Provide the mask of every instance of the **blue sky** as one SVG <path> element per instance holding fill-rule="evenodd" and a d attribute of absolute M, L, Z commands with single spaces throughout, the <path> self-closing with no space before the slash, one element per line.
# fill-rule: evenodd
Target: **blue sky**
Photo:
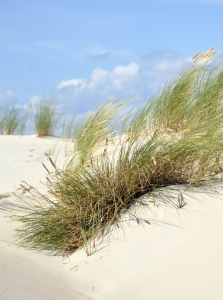
<path fill-rule="evenodd" d="M 66 105 L 77 107 L 80 113 L 87 111 L 100 102 L 108 100 L 112 96 L 123 96 L 127 99 L 138 97 L 143 101 L 147 99 L 155 92 L 158 86 L 190 59 L 198 50 L 205 51 L 215 45 L 219 54 L 223 53 L 223 0 L 104 0 L 84 0 L 80 1 L 72 0 L 0 0 L 0 101 L 16 100 L 20 105 L 35 101 L 45 95 L 51 95 Z"/>

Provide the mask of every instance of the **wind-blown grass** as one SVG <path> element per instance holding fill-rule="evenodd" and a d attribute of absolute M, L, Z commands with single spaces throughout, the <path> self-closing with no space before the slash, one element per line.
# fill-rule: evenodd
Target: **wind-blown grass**
<path fill-rule="evenodd" d="M 115 129 L 113 120 L 117 112 L 117 106 L 108 103 L 93 112 L 76 130 L 76 140 L 72 156 L 79 159 L 74 159 L 72 164 L 68 163 L 61 171 L 52 161 L 55 168 L 55 175 L 49 172 L 47 185 L 48 191 L 45 195 L 33 187 L 30 191 L 32 197 L 38 201 L 38 205 L 30 205 L 24 215 L 16 217 L 24 224 L 19 233 L 19 241 L 22 245 L 60 252 L 72 252 L 83 245 L 87 245 L 118 219 L 134 202 L 140 196 L 162 186 L 184 183 L 199 185 L 202 180 L 208 179 L 212 175 L 223 171 L 223 137 L 222 133 L 223 117 L 222 93 L 223 83 L 222 61 L 211 59 L 214 52 L 212 47 L 207 53 L 198 55 L 194 58 L 193 62 L 166 84 L 164 88 L 157 93 L 150 103 L 147 103 L 135 113 L 135 118 L 131 116 L 124 134 L 119 140 L 110 139 L 119 143 L 112 156 L 108 153 L 111 146 L 109 142 L 109 134 Z M 95 156 L 93 152 L 98 149 L 99 145 L 103 145 L 100 155 Z"/>
<path fill-rule="evenodd" d="M 87 118 L 76 126 L 74 133 L 75 145 L 75 150 L 78 151 L 80 159 L 83 164 L 91 157 L 93 153 L 96 149 L 98 145 L 107 139 L 112 137 L 115 133 L 114 130 L 116 125 L 118 121 L 114 121 L 115 116 L 117 115 L 120 109 L 124 103 L 115 104 L 115 101 L 111 100 L 93 110 Z"/>
<path fill-rule="evenodd" d="M 21 109 L 18 105 L 14 103 L 9 103 L 11 104 L 5 104 L 1 105 L 0 110 L 0 134 L 12 135 L 13 134 L 20 134 L 22 135 L 25 129 L 27 117 L 27 112 L 23 109 Z"/>
<path fill-rule="evenodd" d="M 34 120 L 36 133 L 37 137 L 41 137 L 45 136 L 52 135 L 54 131 L 58 121 L 57 106 L 56 102 L 52 100 L 54 99 L 48 98 L 44 98 L 36 104 L 34 110 Z"/>

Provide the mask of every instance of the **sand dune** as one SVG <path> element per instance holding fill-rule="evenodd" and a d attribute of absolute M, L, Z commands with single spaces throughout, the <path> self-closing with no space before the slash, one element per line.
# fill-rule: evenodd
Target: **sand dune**
<path fill-rule="evenodd" d="M 91 256 L 87 256 L 83 248 L 69 257 L 53 256 L 47 253 L 28 250 L 14 246 L 12 240 L 14 229 L 18 228 L 18 224 L 5 217 L 14 214 L 19 208 L 19 201 L 11 192 L 17 192 L 21 197 L 25 196 L 19 184 L 24 180 L 35 186 L 40 186 L 40 182 L 45 180 L 46 172 L 40 161 L 46 161 L 45 152 L 56 143 L 56 138 L 37 138 L 33 136 L 0 136 L 0 287 L 0 298 L 10 300 L 70 299 L 127 300 L 143 300 L 147 299 L 158 300 L 198 300 L 223 299 L 223 241 L 222 237 L 223 227 L 223 184 L 219 177 L 198 188 L 189 188 L 185 185 L 179 185 L 158 189 L 155 199 L 145 195 L 141 197 L 135 207 L 131 208 L 118 224 L 114 225 L 106 236 L 98 243 Z M 182 209 L 177 208 L 178 195 L 182 195 L 186 204 Z M 172 205 L 164 204 L 168 200 Z"/>

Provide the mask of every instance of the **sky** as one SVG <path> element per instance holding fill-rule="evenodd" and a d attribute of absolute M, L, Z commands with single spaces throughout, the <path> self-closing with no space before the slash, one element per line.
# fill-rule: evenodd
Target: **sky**
<path fill-rule="evenodd" d="M 0 103 L 4 101 L 15 101 L 23 106 L 34 102 L 44 97 L 51 97 L 70 108 L 74 107 L 80 114 L 90 110 L 100 103 L 114 97 L 130 100 L 137 97 L 141 101 L 146 101 L 157 91 L 158 87 L 183 66 L 190 61 L 191 57 L 199 51 L 204 52 L 215 45 L 219 55 L 223 53 L 223 41 L 222 36 L 223 22 L 223 0 L 80 0 L 0 0 Z"/>

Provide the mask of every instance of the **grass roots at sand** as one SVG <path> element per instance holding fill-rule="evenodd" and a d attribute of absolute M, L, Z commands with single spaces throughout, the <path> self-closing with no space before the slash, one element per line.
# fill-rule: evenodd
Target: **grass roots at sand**
<path fill-rule="evenodd" d="M 186 67 L 167 83 L 157 94 L 152 101 L 137 109 L 134 114 L 130 113 L 124 118 L 126 127 L 120 126 L 119 139 L 112 134 L 118 122 L 114 117 L 117 112 L 117 104 L 110 102 L 93 111 L 89 117 L 74 130 L 74 143 L 63 168 L 56 167 L 56 159 L 52 160 L 55 170 L 54 174 L 49 172 L 47 186 L 48 192 L 44 195 L 34 188 L 29 191 L 37 204 L 28 206 L 22 216 L 17 216 L 17 220 L 23 222 L 23 226 L 18 231 L 18 242 L 25 246 L 34 247 L 59 252 L 71 252 L 84 245 L 86 246 L 119 218 L 135 201 L 140 195 L 150 192 L 159 187 L 179 183 L 187 183 L 199 185 L 200 181 L 222 171 L 223 135 L 222 137 L 223 109 L 222 103 L 223 97 L 223 76 L 222 61 L 213 58 L 213 48 L 206 53 L 196 55 L 190 65 Z M 116 144 L 116 150 L 109 154 L 110 144 Z"/>

